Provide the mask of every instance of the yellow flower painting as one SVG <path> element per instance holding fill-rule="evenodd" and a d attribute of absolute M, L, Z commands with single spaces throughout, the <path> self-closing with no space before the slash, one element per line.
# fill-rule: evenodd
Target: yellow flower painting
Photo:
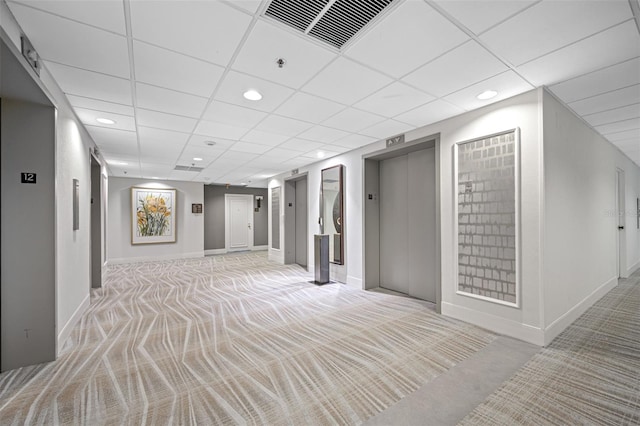
<path fill-rule="evenodd" d="M 161 189 L 139 188 L 133 187 L 132 192 L 132 244 L 175 242 L 175 216 L 174 212 L 176 191 L 173 189 Z"/>

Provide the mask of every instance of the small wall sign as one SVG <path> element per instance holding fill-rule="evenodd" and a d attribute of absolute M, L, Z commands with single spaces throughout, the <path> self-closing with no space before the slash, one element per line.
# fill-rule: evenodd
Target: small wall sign
<path fill-rule="evenodd" d="M 37 184 L 36 183 L 36 173 L 25 172 L 21 172 L 21 183 Z"/>
<path fill-rule="evenodd" d="M 202 213 L 203 211 L 203 204 L 192 204 L 192 213 Z"/>

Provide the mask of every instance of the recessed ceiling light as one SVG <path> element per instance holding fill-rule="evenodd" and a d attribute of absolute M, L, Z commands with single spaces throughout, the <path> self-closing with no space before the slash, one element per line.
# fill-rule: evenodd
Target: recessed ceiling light
<path fill-rule="evenodd" d="M 96 121 L 102 124 L 112 125 L 116 123 L 115 121 L 107 118 L 96 118 Z"/>
<path fill-rule="evenodd" d="M 195 157 L 194 156 L 193 161 L 202 161 L 203 159 L 199 157 Z"/>
<path fill-rule="evenodd" d="M 156 176 L 152 177 L 150 178 L 152 179 L 162 179 L 159 177 L 154 177 Z"/>
<path fill-rule="evenodd" d="M 241 182 L 241 185 L 247 185 L 247 183 L 245 182 Z"/>
<path fill-rule="evenodd" d="M 486 100 L 490 99 L 494 97 L 499 93 L 493 90 L 487 90 L 477 95 L 477 98 L 480 100 Z"/>
<path fill-rule="evenodd" d="M 128 163 L 123 161 L 111 160 L 107 160 L 108 163 L 112 165 L 123 166 L 129 165 L 128 164 Z"/>
<path fill-rule="evenodd" d="M 257 90 L 251 89 L 244 92 L 243 96 L 248 100 L 255 101 L 262 100 L 262 96 Z"/>
<path fill-rule="evenodd" d="M 318 159 L 319 158 L 323 158 L 325 157 L 325 153 L 321 151 L 320 150 L 317 154 Z"/>

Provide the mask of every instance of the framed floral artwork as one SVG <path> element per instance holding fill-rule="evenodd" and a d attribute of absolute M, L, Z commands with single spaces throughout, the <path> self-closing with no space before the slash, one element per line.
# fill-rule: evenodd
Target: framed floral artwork
<path fill-rule="evenodd" d="M 131 187 L 131 211 L 132 223 L 131 244 L 138 244 L 167 243 L 172 243 L 176 241 L 176 189 L 159 189 L 153 188 Z"/>

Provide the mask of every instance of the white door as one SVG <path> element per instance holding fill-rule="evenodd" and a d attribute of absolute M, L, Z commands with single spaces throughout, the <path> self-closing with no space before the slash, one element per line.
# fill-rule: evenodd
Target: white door
<path fill-rule="evenodd" d="M 225 194 L 225 247 L 227 251 L 232 251 L 251 250 L 253 246 L 253 195 Z"/>

